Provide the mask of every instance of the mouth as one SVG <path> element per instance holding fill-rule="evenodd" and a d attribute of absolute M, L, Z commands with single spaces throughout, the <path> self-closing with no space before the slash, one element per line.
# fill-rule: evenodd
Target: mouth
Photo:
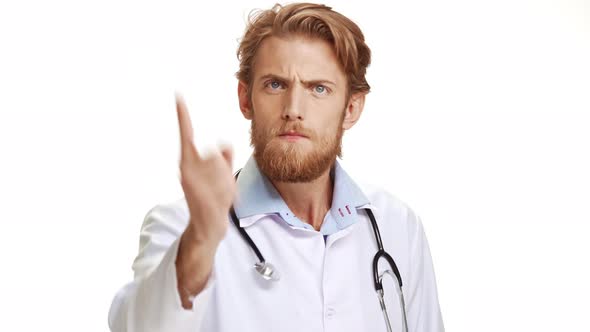
<path fill-rule="evenodd" d="M 285 139 L 290 141 L 297 140 L 305 138 L 309 138 L 307 136 L 301 133 L 294 131 L 290 131 L 282 133 L 279 136 L 280 138 Z"/>

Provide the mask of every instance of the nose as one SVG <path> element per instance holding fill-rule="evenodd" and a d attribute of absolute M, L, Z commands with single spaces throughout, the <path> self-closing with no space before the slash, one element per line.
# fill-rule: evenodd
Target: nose
<path fill-rule="evenodd" d="M 303 111 L 304 106 L 305 92 L 303 88 L 297 85 L 294 85 L 288 90 L 283 107 L 282 115 L 282 119 L 286 121 L 303 120 Z"/>

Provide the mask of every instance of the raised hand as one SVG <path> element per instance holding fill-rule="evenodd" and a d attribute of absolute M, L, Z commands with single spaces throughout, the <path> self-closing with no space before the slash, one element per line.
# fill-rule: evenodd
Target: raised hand
<path fill-rule="evenodd" d="M 229 210 L 236 194 L 236 185 L 232 173 L 232 152 L 230 147 L 221 148 L 221 154 L 212 153 L 207 159 L 200 155 L 195 146 L 193 138 L 193 130 L 188 110 L 182 98 L 177 96 L 176 103 L 180 131 L 181 147 L 180 170 L 181 182 L 190 214 L 189 223 L 182 236 L 176 263 L 179 291 L 185 307 L 190 306 L 190 301 L 182 294 L 193 295 L 201 291 L 210 273 L 213 260 L 217 246 L 224 236 L 228 226 L 228 216 Z"/>

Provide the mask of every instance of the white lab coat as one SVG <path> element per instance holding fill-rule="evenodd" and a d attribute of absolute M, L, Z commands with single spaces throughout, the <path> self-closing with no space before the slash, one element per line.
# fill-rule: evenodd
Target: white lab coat
<path fill-rule="evenodd" d="M 359 221 L 327 237 L 316 231 L 293 227 L 271 215 L 259 215 L 240 219 L 240 223 L 246 230 L 267 260 L 275 266 L 280 275 L 280 282 L 264 281 L 253 268 L 258 259 L 230 222 L 225 238 L 221 242 L 216 253 L 213 270 L 206 287 L 195 299 L 191 311 L 182 307 L 177 290 L 175 262 L 180 237 L 188 222 L 187 202 L 183 199 L 173 203 L 156 206 L 146 216 L 141 232 L 139 253 L 134 262 L 135 279 L 116 294 L 109 312 L 109 326 L 113 332 L 165 331 L 222 332 L 236 331 L 247 332 L 273 331 L 290 332 L 334 332 L 387 331 L 374 287 L 371 266 L 377 248 L 369 217 L 359 209 Z M 385 250 L 394 258 L 402 276 L 409 332 L 435 332 L 444 331 L 430 251 L 421 222 L 411 209 L 395 197 L 375 188 L 362 187 L 379 226 Z M 401 310 L 394 281 L 386 282 L 385 286 L 387 306 L 394 331 L 401 331 Z M 384 259 L 380 266 L 385 269 Z"/>

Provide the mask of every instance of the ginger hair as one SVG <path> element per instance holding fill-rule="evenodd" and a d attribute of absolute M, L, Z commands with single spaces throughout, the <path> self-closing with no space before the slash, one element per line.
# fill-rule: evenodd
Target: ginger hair
<path fill-rule="evenodd" d="M 364 39 L 364 35 L 356 23 L 326 5 L 307 3 L 294 3 L 283 6 L 277 3 L 270 10 L 256 10 L 251 12 L 248 17 L 248 23 L 244 34 L 239 44 L 237 55 L 239 62 L 239 70 L 236 74 L 237 78 L 248 85 L 250 94 L 256 52 L 264 39 L 271 36 L 282 38 L 294 36 L 300 36 L 310 38 L 318 38 L 329 43 L 334 51 L 347 78 L 348 87 L 347 96 L 360 92 L 367 93 L 371 90 L 365 77 L 371 58 L 371 52 Z"/>

